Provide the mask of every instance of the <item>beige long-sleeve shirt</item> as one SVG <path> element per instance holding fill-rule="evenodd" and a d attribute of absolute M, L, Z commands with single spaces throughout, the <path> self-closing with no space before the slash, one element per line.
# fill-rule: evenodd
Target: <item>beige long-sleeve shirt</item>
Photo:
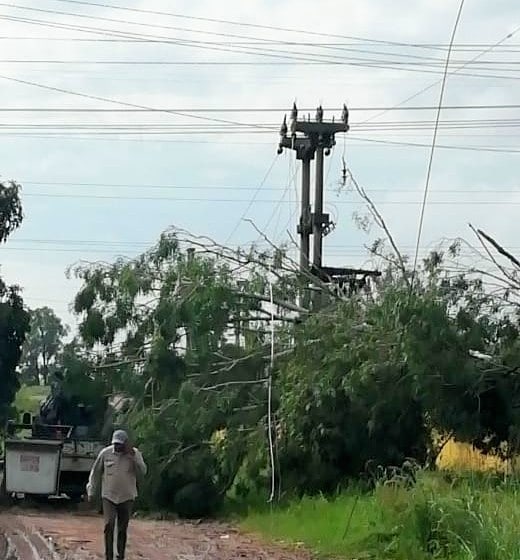
<path fill-rule="evenodd" d="M 134 448 L 134 455 L 118 453 L 114 452 L 114 446 L 112 445 L 102 450 L 98 456 L 91 470 L 87 487 L 87 493 L 90 498 L 97 492 L 101 482 L 101 497 L 117 504 L 136 499 L 137 495 L 137 477 L 146 474 L 147 468 L 142 455 L 139 450 Z"/>

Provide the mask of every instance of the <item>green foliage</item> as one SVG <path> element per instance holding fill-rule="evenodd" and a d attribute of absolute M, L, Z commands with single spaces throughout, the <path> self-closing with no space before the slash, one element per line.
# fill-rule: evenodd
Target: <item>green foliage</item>
<path fill-rule="evenodd" d="M 65 345 L 58 359 L 61 377 L 59 382 L 65 397 L 70 399 L 74 402 L 81 402 L 88 406 L 95 420 L 92 433 L 102 434 L 106 419 L 110 387 L 107 378 L 96 371 L 96 362 L 89 358 L 79 341 L 75 339 L 69 343 Z"/>
<path fill-rule="evenodd" d="M 450 434 L 490 452 L 509 454 L 520 447 L 520 409 L 518 313 L 499 307 L 495 296 L 468 272 L 455 274 L 444 266 L 444 254 L 434 251 L 416 272 L 412 291 L 405 258 L 390 264 L 373 292 L 355 291 L 346 298 L 323 291 L 319 297 L 322 306 L 311 314 L 297 305 L 302 278 L 286 265 L 281 251 L 271 255 L 252 250 L 231 253 L 211 242 L 182 243 L 176 234 L 165 233 L 154 248 L 134 260 L 80 267 L 75 271 L 83 283 L 75 301 L 82 339 L 90 349 L 100 351 L 95 374 L 109 391 L 133 397 L 133 406 L 124 420 L 152 465 L 142 496 L 143 507 L 172 508 L 189 517 L 213 512 L 228 492 L 239 498 L 267 487 L 270 471 L 267 437 L 266 366 L 271 356 L 269 318 L 275 315 L 272 411 L 275 461 L 287 494 L 332 493 L 349 479 L 363 477 L 373 481 L 377 471 L 401 466 L 407 460 L 432 466 L 436 451 L 433 433 Z M 273 290 L 273 310 L 267 303 Z M 207 492 L 206 502 L 197 497 Z"/>
<path fill-rule="evenodd" d="M 11 233 L 20 227 L 23 219 L 23 213 L 20 195 L 21 187 L 16 183 L 11 181 L 7 183 L 0 183 L 0 243 L 5 242 Z"/>
<path fill-rule="evenodd" d="M 45 386 L 48 382 L 48 377 L 56 365 L 56 359 L 63 345 L 63 339 L 68 332 L 68 328 L 64 326 L 60 318 L 48 307 L 30 310 L 30 328 L 23 346 L 23 351 L 20 366 L 21 379 L 27 384 L 39 384 L 41 380 Z"/>
<path fill-rule="evenodd" d="M 367 305 L 354 299 L 340 304 L 332 311 L 323 312 L 308 320 L 298 333 L 294 354 L 280 373 L 280 416 L 283 422 L 282 465 L 285 480 L 289 479 L 300 492 L 331 491 L 347 476 L 359 476 L 371 462 L 375 465 L 401 465 L 408 456 L 424 462 L 428 441 L 428 433 L 423 415 L 424 411 L 416 385 L 417 379 L 410 371 L 403 349 L 407 341 L 403 329 L 406 320 L 404 307 L 400 314 L 398 304 L 405 291 L 387 290 L 377 302 Z"/>
<path fill-rule="evenodd" d="M 269 349 L 260 330 L 254 330 L 256 314 L 260 324 L 265 321 L 259 301 L 266 289 L 265 277 L 254 268 L 238 275 L 234 274 L 229 262 L 211 254 L 198 254 L 182 248 L 175 235 L 165 234 L 154 248 L 133 261 L 79 268 L 75 271 L 84 283 L 75 300 L 76 312 L 82 316 L 80 329 L 83 340 L 90 346 L 100 345 L 106 349 L 104 371 L 114 391 L 132 396 L 134 404 L 125 422 L 144 452 L 151 469 L 143 487 L 141 506 L 173 509 L 186 516 L 200 516 L 214 511 L 222 501 L 247 453 L 251 427 L 262 423 L 265 409 L 265 386 L 262 380 Z M 240 328 L 239 338 L 246 344 L 231 343 L 232 328 Z M 110 355 L 117 339 L 117 351 Z M 199 499 L 202 493 L 206 494 L 206 500 Z"/>
<path fill-rule="evenodd" d="M 486 480 L 464 480 L 455 487 L 443 481 L 441 477 L 422 473 L 415 488 L 407 488 L 399 484 L 379 485 L 371 492 L 364 492 L 354 487 L 332 498 L 318 496 L 313 498 L 305 497 L 271 509 L 266 506 L 249 511 L 242 523 L 243 528 L 289 544 L 303 544 L 320 556 L 328 557 L 403 560 L 414 558 L 421 560 L 514 560 L 520 558 L 516 530 L 520 512 L 517 483 L 488 484 Z"/>
<path fill-rule="evenodd" d="M 333 497 L 318 496 L 312 497 L 305 496 L 282 505 L 278 505 L 271 509 L 268 504 L 250 509 L 240 521 L 241 527 L 247 531 L 259 533 L 263 536 L 290 546 L 305 546 L 319 557 L 330 558 L 372 558 L 364 544 L 374 532 L 381 529 L 380 515 L 372 495 L 358 495 L 356 491 L 352 490 Z M 354 512 L 346 537 L 343 537 L 351 512 Z"/>
<path fill-rule="evenodd" d="M 436 453 L 432 436 L 435 431 L 451 434 L 457 439 L 470 442 L 485 451 L 511 454 L 518 448 L 520 420 L 516 403 L 520 403 L 520 377 L 517 373 L 518 355 L 517 316 L 488 312 L 494 298 L 485 293 L 480 282 L 473 282 L 461 275 L 453 277 L 442 270 L 442 258 L 434 254 L 417 277 L 414 291 L 400 278 L 389 271 L 374 298 L 354 297 L 316 314 L 296 329 L 294 353 L 280 369 L 281 464 L 286 484 L 300 492 L 331 491 L 347 476 L 371 475 L 375 467 L 401 466 L 408 456 L 422 464 L 428 459 L 432 464 Z M 492 362 L 473 357 L 476 351 L 493 355 Z"/>
<path fill-rule="evenodd" d="M 0 396 L 0 422 L 5 422 L 9 414 L 9 408 L 14 399 L 19 386 L 19 381 L 16 371 L 21 355 L 21 350 L 29 325 L 28 315 L 23 306 L 23 302 L 17 287 L 8 287 L 0 278 L 0 381 L 2 388 Z"/>
<path fill-rule="evenodd" d="M 0 278 L 0 384 L 2 388 L 0 395 L 0 425 L 3 425 L 10 415 L 12 404 L 19 386 L 19 381 L 16 369 L 21 357 L 23 343 L 29 327 L 29 316 L 25 310 L 19 288 L 15 286 L 7 286 L 4 281 Z M 14 183 L 5 184 L 0 182 L 0 242 L 5 242 L 8 236 L 20 226 L 23 216 L 19 192 L 19 186 Z"/>
<path fill-rule="evenodd" d="M 40 404 L 49 394 L 49 387 L 45 386 L 22 386 L 17 393 L 15 401 L 15 407 L 18 413 L 30 412 L 33 415 L 38 413 Z"/>

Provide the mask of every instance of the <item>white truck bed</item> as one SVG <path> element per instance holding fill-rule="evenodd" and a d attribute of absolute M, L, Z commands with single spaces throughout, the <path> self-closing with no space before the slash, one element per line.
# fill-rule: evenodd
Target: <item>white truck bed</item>
<path fill-rule="evenodd" d="M 5 491 L 9 494 L 54 495 L 58 492 L 60 468 L 62 453 L 62 442 L 45 440 L 5 439 L 5 460 L 4 465 Z"/>

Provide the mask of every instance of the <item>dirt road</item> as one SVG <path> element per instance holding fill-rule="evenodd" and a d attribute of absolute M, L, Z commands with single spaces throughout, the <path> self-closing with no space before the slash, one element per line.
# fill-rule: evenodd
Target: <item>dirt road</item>
<path fill-rule="evenodd" d="M 127 560 L 310 560 L 308 555 L 264 545 L 252 538 L 223 525 L 208 523 L 196 524 L 135 520 L 131 524 Z M 60 512 L 34 512 L 7 510 L 0 513 L 0 560 L 99 560 L 103 558 L 102 531 L 102 519 L 95 515 Z"/>

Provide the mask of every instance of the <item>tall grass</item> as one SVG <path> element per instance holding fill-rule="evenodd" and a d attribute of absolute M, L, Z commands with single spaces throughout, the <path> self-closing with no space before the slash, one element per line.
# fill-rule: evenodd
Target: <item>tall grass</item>
<path fill-rule="evenodd" d="M 484 477 L 466 477 L 448 481 L 441 474 L 420 474 L 416 485 L 410 489 L 400 484 L 380 485 L 371 493 L 352 490 L 342 493 L 332 499 L 321 497 L 298 500 L 270 509 L 252 509 L 243 520 L 242 525 L 245 530 L 258 532 L 268 538 L 290 545 L 302 545 L 325 557 L 407 560 L 411 559 L 426 560 L 520 560 L 520 488 L 515 481 L 507 481 Z"/>
<path fill-rule="evenodd" d="M 330 500 L 323 497 L 313 498 L 307 497 L 291 502 L 283 507 L 260 511 L 250 511 L 241 524 L 245 530 L 256 532 L 281 543 L 294 546 L 304 546 L 324 555 L 342 555 L 347 551 L 357 550 L 356 543 L 365 541 L 377 530 L 379 523 L 377 509 L 374 505 L 374 497 L 366 496 L 361 497 L 352 492 L 342 494 Z M 346 528 L 349 532 L 344 539 Z"/>

